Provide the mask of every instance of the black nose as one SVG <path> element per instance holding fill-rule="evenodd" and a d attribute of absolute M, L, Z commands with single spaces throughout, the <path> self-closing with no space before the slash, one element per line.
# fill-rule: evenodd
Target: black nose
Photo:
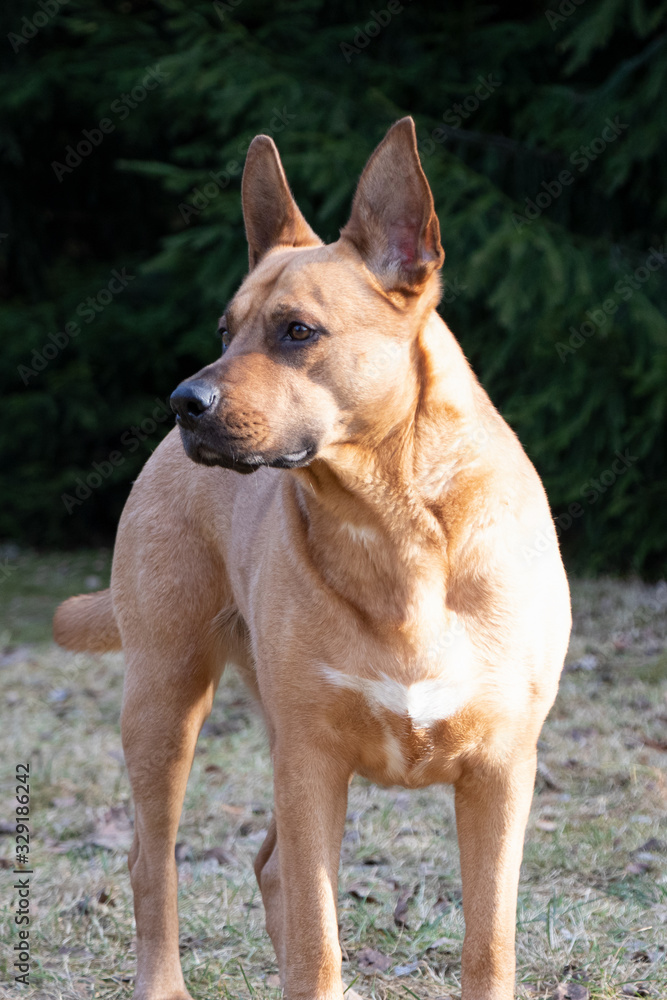
<path fill-rule="evenodd" d="M 212 406 L 217 398 L 215 391 L 203 381 L 188 381 L 180 384 L 171 395 L 170 400 L 171 407 L 177 417 L 178 423 L 188 429 L 194 429 L 201 418 Z"/>

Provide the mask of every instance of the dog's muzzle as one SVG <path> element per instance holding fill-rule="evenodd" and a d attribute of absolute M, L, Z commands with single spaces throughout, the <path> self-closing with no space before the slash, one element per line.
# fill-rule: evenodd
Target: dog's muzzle
<path fill-rule="evenodd" d="M 219 401 L 219 393 L 203 380 L 184 380 L 170 396 L 170 403 L 180 429 L 183 446 L 189 458 L 198 463 L 210 466 L 218 466 L 246 474 L 254 472 L 262 466 L 267 466 L 287 469 L 300 467 L 309 464 L 317 449 L 315 442 L 304 442 L 305 447 L 289 453 L 264 453 L 239 451 L 237 441 L 232 445 L 210 419 Z"/>

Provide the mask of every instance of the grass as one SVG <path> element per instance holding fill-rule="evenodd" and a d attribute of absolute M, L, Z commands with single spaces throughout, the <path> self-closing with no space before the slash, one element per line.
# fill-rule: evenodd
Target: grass
<path fill-rule="evenodd" d="M 540 744 L 540 769 L 526 843 L 517 916 L 518 997 L 551 998 L 559 982 L 579 983 L 597 1000 L 621 997 L 623 985 L 643 983 L 655 998 L 667 996 L 667 783 L 665 775 L 667 732 L 667 587 L 603 580 L 574 582 L 575 629 L 558 699 L 545 726 Z M 31 760 L 32 982 L 19 990 L 25 999 L 130 998 L 134 965 L 132 905 L 124 853 L 131 833 L 131 801 L 123 764 L 118 721 L 123 668 L 121 656 L 92 657 L 65 653 L 49 643 L 49 617 L 56 602 L 68 594 L 106 584 L 109 553 L 39 556 L 10 550 L 0 557 L 0 679 L 2 784 L 0 795 L 0 866 L 5 889 L 0 896 L 0 983 L 15 996 L 11 948 L 16 941 L 13 886 L 14 763 Z M 352 785 L 342 859 L 339 900 L 346 982 L 367 997 L 427 1000 L 460 995 L 460 951 L 464 928 L 460 902 L 460 881 L 451 790 L 441 787 L 409 792 L 399 788 L 379 789 L 356 778 Z M 263 924 L 263 912 L 251 865 L 267 825 L 271 807 L 271 776 L 263 731 L 235 676 L 224 681 L 197 748 L 179 836 L 181 947 L 186 979 L 195 998 L 278 997 L 275 960 Z"/>

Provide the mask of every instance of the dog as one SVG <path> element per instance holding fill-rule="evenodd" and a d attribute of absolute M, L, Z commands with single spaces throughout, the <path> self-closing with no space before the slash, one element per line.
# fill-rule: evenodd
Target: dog
<path fill-rule="evenodd" d="M 121 719 L 123 746 L 135 804 L 134 840 L 129 856 L 137 929 L 136 1000 L 190 1000 L 179 961 L 175 841 L 195 744 L 226 663 L 236 664 L 263 710 L 274 770 L 274 817 L 254 865 L 287 1000 L 342 1000 L 343 990 L 337 916 L 337 877 L 349 782 L 355 773 L 381 784 L 415 788 L 442 781 L 454 785 L 466 930 L 462 953 L 462 1000 L 506 1000 L 514 996 L 516 899 L 524 833 L 534 787 L 537 737 L 556 694 L 571 627 L 569 591 L 550 512 L 540 479 L 515 436 L 477 381 L 453 336 L 437 312 L 443 254 L 433 197 L 419 160 L 413 120 L 405 117 L 394 125 L 371 156 L 358 183 L 349 220 L 335 243 L 323 245 L 298 210 L 272 139 L 258 135 L 249 147 L 242 182 L 242 199 L 250 270 L 221 319 L 222 355 L 174 390 L 171 401 L 178 426 L 163 441 L 136 480 L 120 521 L 109 590 L 66 600 L 54 615 L 54 639 L 68 649 L 95 652 L 123 649 L 127 667 Z"/>

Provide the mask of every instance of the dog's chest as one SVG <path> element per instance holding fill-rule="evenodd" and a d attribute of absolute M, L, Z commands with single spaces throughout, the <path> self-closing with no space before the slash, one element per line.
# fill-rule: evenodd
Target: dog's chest
<path fill-rule="evenodd" d="M 380 656 L 373 662 L 347 663 L 344 670 L 335 665 L 321 663 L 320 673 L 333 700 L 347 705 L 348 709 L 341 717 L 350 730 L 349 736 L 358 746 L 358 770 L 373 780 L 387 784 L 421 785 L 440 780 L 450 780 L 451 760 L 460 746 L 461 720 L 475 701 L 480 689 L 480 673 L 477 653 L 463 625 L 453 616 L 446 629 L 428 631 L 426 641 L 402 662 L 400 657 Z"/>

